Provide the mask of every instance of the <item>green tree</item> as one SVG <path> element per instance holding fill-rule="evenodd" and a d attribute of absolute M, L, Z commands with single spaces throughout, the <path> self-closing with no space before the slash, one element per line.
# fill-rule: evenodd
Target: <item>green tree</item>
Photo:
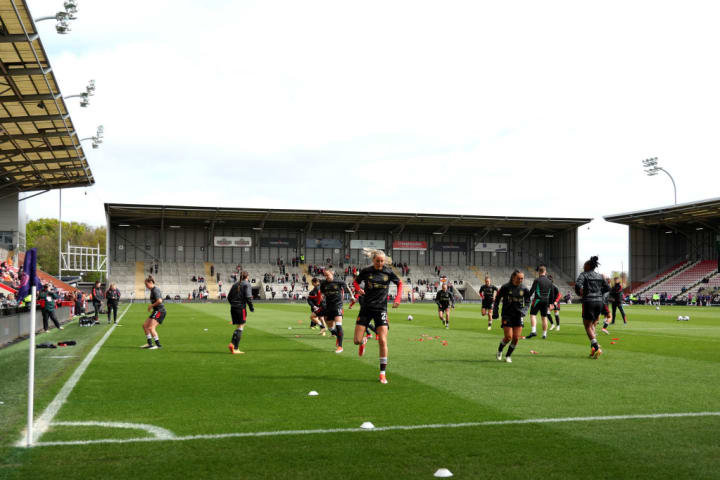
<path fill-rule="evenodd" d="M 50 274 L 57 275 L 58 271 L 58 219 L 41 218 L 29 221 L 26 226 L 26 240 L 27 248 L 37 248 L 38 256 L 38 267 Z M 68 242 L 72 245 L 77 246 L 97 247 L 99 243 L 101 253 L 106 254 L 106 227 L 94 227 L 84 223 L 72 222 L 62 222 L 62 237 L 63 249 L 66 249 Z M 91 274 L 85 273 L 84 279 L 91 281 L 99 278 L 99 273 Z M 81 274 L 81 272 L 70 272 L 69 273 Z"/>

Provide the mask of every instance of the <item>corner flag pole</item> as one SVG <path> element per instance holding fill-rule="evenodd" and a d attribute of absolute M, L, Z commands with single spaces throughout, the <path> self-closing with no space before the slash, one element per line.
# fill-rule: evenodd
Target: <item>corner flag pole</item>
<path fill-rule="evenodd" d="M 28 393 L 28 407 L 27 440 L 27 447 L 31 447 L 33 442 L 33 425 L 34 415 L 33 411 L 34 403 L 34 385 L 35 341 L 36 319 L 36 308 L 37 292 L 36 285 L 32 285 L 31 289 L 32 301 L 31 299 L 30 322 L 29 353 Z"/>

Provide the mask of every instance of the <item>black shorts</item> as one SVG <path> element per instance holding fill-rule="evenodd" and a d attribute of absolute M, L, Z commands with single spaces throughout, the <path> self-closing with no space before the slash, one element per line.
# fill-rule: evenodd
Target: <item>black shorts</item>
<path fill-rule="evenodd" d="M 389 328 L 387 310 L 377 310 L 365 309 L 361 308 L 356 321 L 356 325 L 360 325 L 367 328 L 372 320 L 376 330 L 378 327 L 385 326 Z"/>
<path fill-rule="evenodd" d="M 539 311 L 542 317 L 546 317 L 549 309 L 549 306 L 547 302 L 539 300 L 535 300 L 530 310 L 530 315 L 537 315 Z"/>
<path fill-rule="evenodd" d="M 322 315 L 329 321 L 333 321 L 337 317 L 342 317 L 344 312 L 342 307 L 332 306 L 327 306 L 323 311 Z"/>
<path fill-rule="evenodd" d="M 483 299 L 482 304 L 482 309 L 488 310 L 492 310 L 494 306 L 494 302 L 491 298 L 490 300 Z"/>
<path fill-rule="evenodd" d="M 446 312 L 450 310 L 451 309 L 451 305 L 443 306 L 445 305 L 438 305 L 438 311 L 441 312 Z"/>
<path fill-rule="evenodd" d="M 149 318 L 154 319 L 158 324 L 162 324 L 166 316 L 166 312 L 165 310 L 159 311 L 160 310 L 156 311 L 153 311 L 150 316 Z"/>
<path fill-rule="evenodd" d="M 582 316 L 583 320 L 597 321 L 601 315 L 607 307 L 606 305 L 601 302 L 590 302 L 582 304 Z"/>
<path fill-rule="evenodd" d="M 524 322 L 522 317 L 520 318 L 515 318 L 503 317 L 502 320 L 502 327 L 522 327 L 524 326 Z"/>
<path fill-rule="evenodd" d="M 242 308 L 231 308 L 230 313 L 231 313 L 232 323 L 234 325 L 243 325 L 246 323 L 247 313 L 246 309 Z"/>

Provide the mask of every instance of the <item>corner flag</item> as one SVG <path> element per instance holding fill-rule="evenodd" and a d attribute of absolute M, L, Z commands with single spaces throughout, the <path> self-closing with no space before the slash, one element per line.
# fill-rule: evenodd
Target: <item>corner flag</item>
<path fill-rule="evenodd" d="M 37 252 L 35 247 L 25 253 L 25 257 L 23 265 L 22 275 L 20 281 L 20 285 L 17 298 L 20 302 L 31 293 L 32 286 L 36 286 L 37 289 L 41 289 L 42 285 L 37 276 Z"/>

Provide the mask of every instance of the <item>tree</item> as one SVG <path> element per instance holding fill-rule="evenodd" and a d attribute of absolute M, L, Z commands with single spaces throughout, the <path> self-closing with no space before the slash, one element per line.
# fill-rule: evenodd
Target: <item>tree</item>
<path fill-rule="evenodd" d="M 38 254 L 38 267 L 48 273 L 58 275 L 58 219 L 42 218 L 29 221 L 26 226 L 26 240 L 27 248 L 37 248 Z M 101 255 L 106 253 L 106 227 L 94 227 L 84 223 L 72 222 L 62 222 L 62 236 L 63 250 L 69 242 L 71 245 L 78 246 L 97 247 L 99 243 Z M 100 275 L 86 273 L 84 279 L 90 281 L 99 279 Z"/>

